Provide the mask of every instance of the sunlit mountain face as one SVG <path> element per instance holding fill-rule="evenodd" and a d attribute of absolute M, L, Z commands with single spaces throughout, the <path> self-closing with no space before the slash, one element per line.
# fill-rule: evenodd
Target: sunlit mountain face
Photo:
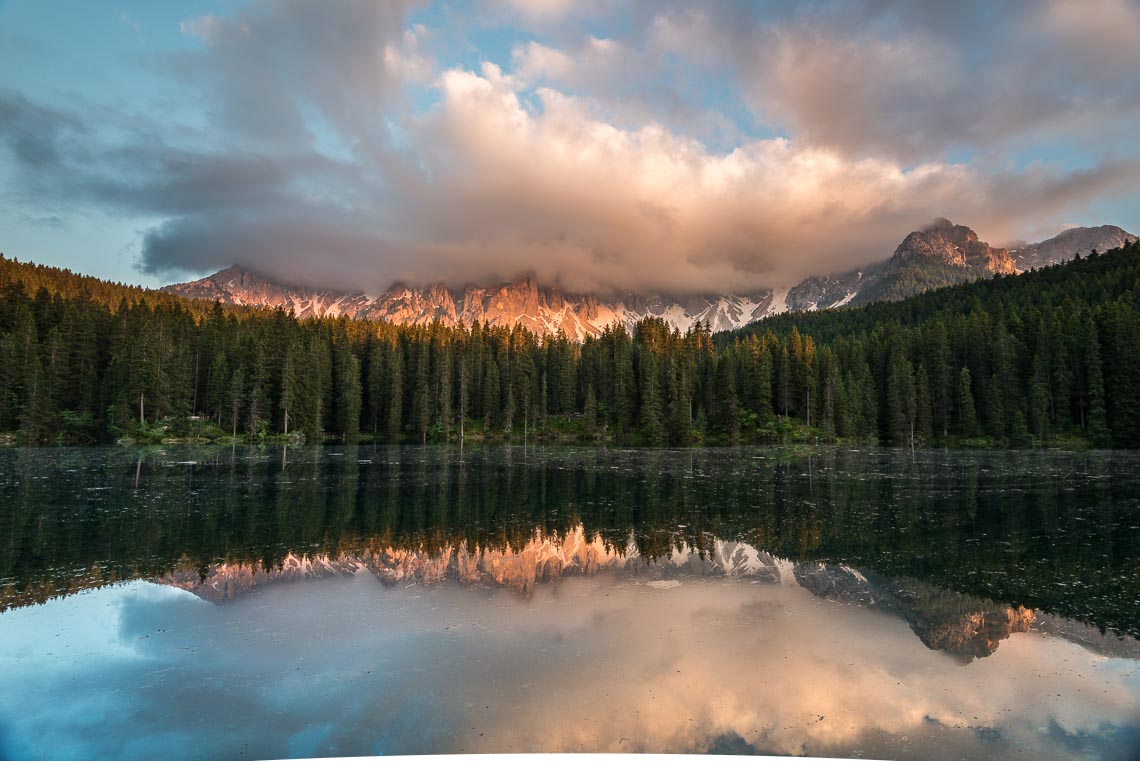
<path fill-rule="evenodd" d="M 1135 456 L 1127 453 L 987 452 L 767 448 L 705 451 L 364 447 L 0 451 L 10 540 L 0 550 L 2 665 L 16 689 L 0 698 L 8 745 L 18 758 L 42 732 L 53 732 L 62 756 L 146 757 L 158 742 L 227 756 L 247 745 L 271 756 L 407 752 L 631 749 L 928 758 L 939 753 L 1006 755 L 1021 747 L 1041 757 L 1125 757 L 1135 739 L 1140 620 L 1137 602 L 1140 484 Z M 68 711 L 114 698 L 117 708 L 97 731 L 79 732 Z"/>
<path fill-rule="evenodd" d="M 605 329 L 620 325 L 633 332 L 638 321 L 659 317 L 672 329 L 685 333 L 699 324 L 714 332 L 733 330 L 784 312 L 814 311 L 888 300 L 899 300 L 931 289 L 1060 263 L 1094 251 L 1103 252 L 1133 242 L 1137 237 L 1118 227 L 1074 228 L 1040 243 L 1025 244 L 1013 252 L 990 246 L 968 227 L 942 219 L 907 235 L 890 256 L 853 271 L 828 273 L 751 292 L 732 291 L 686 295 L 640 292 L 576 294 L 540 285 L 531 273 L 507 283 L 450 288 L 441 282 L 423 288 L 394 283 L 380 294 L 284 285 L 271 274 L 250 271 L 234 265 L 197 281 L 166 286 L 165 290 L 178 295 L 228 304 L 277 308 L 301 318 L 346 317 L 405 325 L 490 326 L 521 327 L 539 336 L 563 334 L 576 342 L 601 335 Z"/>

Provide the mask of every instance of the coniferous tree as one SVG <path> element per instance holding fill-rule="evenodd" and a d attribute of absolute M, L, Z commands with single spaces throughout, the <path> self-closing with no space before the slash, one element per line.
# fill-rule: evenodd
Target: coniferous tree
<path fill-rule="evenodd" d="M 730 361 L 723 360 L 718 363 L 716 374 L 716 425 L 720 433 L 731 443 L 736 442 L 740 434 L 740 409 L 735 387 L 734 373 Z"/>
<path fill-rule="evenodd" d="M 665 437 L 664 414 L 661 399 L 656 355 L 651 350 L 642 352 L 640 359 L 641 376 L 640 381 L 640 408 L 639 419 L 640 429 L 648 445 L 655 446 L 664 443 Z"/>
<path fill-rule="evenodd" d="M 683 370 L 674 365 L 671 377 L 668 413 L 668 437 L 671 444 L 680 445 L 687 443 L 691 435 L 692 423 L 692 402 L 686 376 Z"/>
<path fill-rule="evenodd" d="M 843 386 L 836 361 L 829 346 L 819 352 L 819 363 L 820 379 L 817 384 L 819 391 L 817 424 L 826 439 L 831 440 L 841 431 L 844 435 L 848 435 L 842 422 L 845 405 L 843 397 Z"/>
<path fill-rule="evenodd" d="M 392 346 L 389 365 L 386 424 L 387 441 L 394 443 L 398 441 L 403 427 L 403 395 L 404 369 L 403 352 L 399 344 Z"/>
<path fill-rule="evenodd" d="M 213 418 L 221 426 L 223 413 L 226 406 L 227 392 L 229 385 L 230 373 L 225 352 L 219 348 L 215 353 L 209 368 L 205 401 L 207 415 Z"/>
<path fill-rule="evenodd" d="M 1101 312 L 1099 322 L 1103 332 L 1104 340 L 1102 359 L 1105 404 L 1112 445 L 1132 448 L 1140 446 L 1140 320 L 1136 319 L 1136 307 L 1118 302 L 1107 305 Z"/>
<path fill-rule="evenodd" d="M 933 435 L 933 410 L 929 379 L 924 365 L 920 364 L 915 374 L 915 419 L 914 426 L 915 434 L 921 442 L 929 441 Z"/>
<path fill-rule="evenodd" d="M 593 385 L 591 384 L 587 386 L 585 395 L 583 419 L 586 431 L 591 435 L 595 434 L 597 422 L 597 403 Z"/>
<path fill-rule="evenodd" d="M 1106 447 L 1111 445 L 1106 416 L 1102 365 L 1098 340 L 1095 328 L 1090 328 L 1087 333 L 1086 358 L 1088 393 L 1088 427 L 1089 437 L 1095 446 Z"/>
<path fill-rule="evenodd" d="M 931 434 L 946 438 L 949 434 L 955 406 L 951 365 L 951 352 L 948 334 L 944 322 L 936 319 L 930 324 L 925 336 L 926 358 L 924 365 L 927 371 L 930 400 L 930 424 Z"/>
<path fill-rule="evenodd" d="M 492 357 L 488 356 L 485 361 L 484 370 L 484 380 L 483 384 L 484 392 L 483 399 L 484 429 L 488 431 L 499 423 L 500 387 L 500 381 L 498 365 Z"/>
<path fill-rule="evenodd" d="M 336 432 L 346 441 L 356 440 L 360 430 L 360 415 L 362 403 L 362 391 L 360 377 L 359 362 L 350 349 L 345 345 L 337 353 L 336 371 L 337 385 L 337 423 Z"/>
<path fill-rule="evenodd" d="M 417 441 L 421 443 L 426 443 L 427 438 L 432 419 L 432 399 L 429 369 L 429 347 L 422 342 L 416 351 L 416 362 L 413 386 L 412 407 L 412 430 Z"/>
<path fill-rule="evenodd" d="M 466 420 L 470 406 L 470 386 L 471 382 L 469 364 L 466 354 L 462 354 L 459 358 L 458 365 L 458 392 L 457 413 L 459 429 L 459 437 L 461 441 L 465 438 L 465 432 Z"/>
<path fill-rule="evenodd" d="M 374 434 L 380 432 L 380 425 L 385 416 L 386 388 L 386 374 L 388 370 L 388 348 L 384 342 L 376 341 L 369 350 L 367 370 L 367 380 L 364 386 L 366 399 L 363 415 L 368 429 Z"/>
<path fill-rule="evenodd" d="M 247 380 L 248 386 L 245 396 L 247 407 L 247 422 L 248 434 L 251 441 L 259 440 L 263 437 L 268 409 L 268 363 L 263 339 L 258 339 L 249 353 L 251 360 L 249 367 Z"/>
<path fill-rule="evenodd" d="M 1049 420 L 1048 397 L 1048 379 L 1041 353 L 1034 354 L 1034 359 L 1031 368 L 1027 402 L 1028 406 L 1028 424 L 1030 433 L 1039 440 L 1046 440 L 1048 433 Z"/>
<path fill-rule="evenodd" d="M 281 364 L 279 383 L 279 397 L 280 417 L 282 424 L 282 434 L 289 434 L 291 418 L 291 411 L 294 407 L 297 394 L 297 384 L 296 351 L 294 344 L 290 342 L 287 346 Z"/>
<path fill-rule="evenodd" d="M 615 429 L 620 433 L 631 427 L 636 403 L 636 390 L 630 341 L 623 327 L 613 334 L 612 342 L 613 346 L 612 366 L 613 414 L 611 421 Z"/>
<path fill-rule="evenodd" d="M 911 445 L 914 441 L 916 414 L 916 394 L 913 368 L 902 352 L 898 351 L 892 355 L 887 388 L 887 439 L 896 446 Z"/>
<path fill-rule="evenodd" d="M 958 392 L 958 432 L 965 437 L 972 437 L 977 435 L 977 420 L 971 374 L 967 367 L 963 367 L 959 373 Z"/>
<path fill-rule="evenodd" d="M 18 399 L 16 392 L 16 384 L 14 364 L 12 360 L 12 342 L 10 336 L 1 336 L 0 341 L 0 430 L 13 430 L 16 426 Z"/>
<path fill-rule="evenodd" d="M 237 436 L 240 414 L 245 402 L 246 384 L 246 373 L 243 365 L 239 365 L 231 375 L 227 398 L 229 409 L 231 432 L 233 436 Z"/>
<path fill-rule="evenodd" d="M 857 366 L 858 373 L 857 380 L 857 388 L 860 395 L 860 418 L 863 424 L 858 434 L 864 438 L 877 437 L 879 428 L 878 423 L 878 391 L 869 367 L 865 361 L 860 361 Z"/>
<path fill-rule="evenodd" d="M 48 442 L 51 426 L 50 415 L 51 411 L 48 384 L 41 359 L 34 351 L 25 361 L 23 385 L 25 398 L 21 412 L 20 427 L 28 442 L 34 444 L 42 444 Z"/>
<path fill-rule="evenodd" d="M 431 403 L 434 425 L 443 435 L 445 439 L 452 423 L 452 403 L 453 389 L 452 366 L 450 349 L 443 341 L 441 331 L 436 330 L 431 343 L 432 373 L 432 395 Z"/>

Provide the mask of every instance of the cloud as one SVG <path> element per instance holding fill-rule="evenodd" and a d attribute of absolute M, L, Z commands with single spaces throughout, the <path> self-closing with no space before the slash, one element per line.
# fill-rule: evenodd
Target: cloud
<path fill-rule="evenodd" d="M 185 35 L 198 38 L 209 44 L 214 42 L 224 31 L 226 24 L 222 19 L 212 13 L 208 13 L 203 16 L 179 21 L 179 29 Z M 243 24 L 238 27 L 248 34 L 248 25 Z"/>
<path fill-rule="evenodd" d="M 1105 17 L 1081 21 L 1068 5 L 968 3 L 952 14 L 941 4 L 864 1 L 786 5 L 655 3 L 629 6 L 627 24 L 522 39 L 502 64 L 440 63 L 451 38 L 414 19 L 412 3 L 343 3 L 334 10 L 304 2 L 255 3 L 231 16 L 204 15 L 181 24 L 195 45 L 166 57 L 161 71 L 199 111 L 201 123 L 190 126 L 77 100 L 64 107 L 0 90 L 0 153 L 6 154 L 6 196 L 56 215 L 65 203 L 148 220 L 139 266 L 146 272 L 172 278 L 241 263 L 298 283 L 385 289 L 393 280 L 454 284 L 511 278 L 526 270 L 571 290 L 743 291 L 787 283 L 806 275 L 832 273 L 887 257 L 906 233 L 938 215 L 969 225 L 994 242 L 1056 228 L 1099 199 L 1135 190 L 1140 170 L 1129 126 L 1136 124 L 1135 69 L 1118 65 L 1131 59 L 1135 15 L 1125 3 L 1097 0 Z M 1078 165 L 1014 160 L 1007 147 L 1046 134 L 1091 146 Z M 533 7 L 547 21 L 565 12 L 579 22 L 617 13 L 605 4 L 568 7 Z M 725 100 L 737 97 L 768 130 L 736 123 Z M 968 161 L 949 158 L 956 146 L 975 156 Z M 1113 44 L 1109 52 L 1090 43 L 1101 37 Z"/>
<path fill-rule="evenodd" d="M 1129 0 L 1089 0 L 1083 3 L 1077 3 L 1066 0 L 1053 0 L 1041 4 L 1034 22 L 1051 40 L 1063 46 L 1066 54 L 1087 59 L 1094 64 L 1114 63 L 1120 66 L 1140 63 L 1140 6 Z"/>
<path fill-rule="evenodd" d="M 133 18 L 124 10 L 120 12 L 119 21 L 131 30 L 139 41 L 143 41 L 142 26 L 138 21 Z"/>
<path fill-rule="evenodd" d="M 26 214 L 20 214 L 19 219 L 20 223 L 33 227 L 47 228 L 59 230 L 67 230 L 68 226 L 66 220 L 61 217 L 55 215 L 45 216 L 33 216 Z"/>
<path fill-rule="evenodd" d="M 584 21 L 611 13 L 618 4 L 610 0 L 484 0 L 479 14 L 497 21 L 536 31 L 557 31 L 560 27 L 575 26 Z"/>
<path fill-rule="evenodd" d="M 508 7 L 512 12 L 519 13 L 532 18 L 541 19 L 545 21 L 557 21 L 575 11 L 579 3 L 574 0 L 503 0 L 502 4 Z"/>
<path fill-rule="evenodd" d="M 1100 0 L 1090 3 L 1056 0 L 1048 4 L 955 4 L 950 14 L 944 2 L 861 1 L 801 4 L 773 11 L 755 4 L 680 5 L 655 14 L 647 25 L 653 45 L 701 63 L 723 67 L 733 75 L 758 121 L 850 155 L 878 155 L 913 164 L 961 148 L 986 152 L 1013 142 L 1097 129 L 1124 118 L 1135 124 L 1140 115 L 1140 79 L 1135 76 L 1140 30 L 1135 6 L 1126 0 Z"/>
<path fill-rule="evenodd" d="M 629 49 L 621 43 L 612 39 L 588 36 L 569 53 L 534 41 L 514 47 L 512 54 L 515 74 L 528 84 L 546 82 L 568 87 L 594 90 L 623 72 L 628 75 L 636 73 L 630 69 L 641 69 L 644 73 L 645 64 Z M 629 80 L 638 81 L 638 77 L 630 75 Z"/>
<path fill-rule="evenodd" d="M 409 69 L 421 71 L 423 64 L 418 58 L 415 30 L 406 30 L 407 15 L 415 3 L 402 0 L 379 3 L 356 0 L 339 4 L 335 11 L 299 0 L 289 0 L 279 4 L 259 3 L 231 18 L 208 15 L 181 22 L 182 33 L 198 38 L 205 46 L 177 56 L 170 66 L 177 77 L 195 91 L 209 110 L 212 127 L 229 142 L 241 140 L 285 146 L 311 143 L 317 126 L 334 130 L 339 138 L 351 144 L 361 141 L 382 145 L 388 137 L 385 106 L 397 96 Z"/>
<path fill-rule="evenodd" d="M 1010 236 L 1021 214 L 1060 214 L 1140 177 L 1135 161 L 1068 174 L 1037 165 L 1023 171 L 985 175 L 963 165 L 930 163 L 907 169 L 886 159 L 850 159 L 833 149 L 803 146 L 785 138 L 753 140 L 729 152 L 712 152 L 699 142 L 653 123 L 636 129 L 619 128 L 597 117 L 588 101 L 540 87 L 537 106 L 520 97 L 518 80 L 488 64 L 480 74 L 456 68 L 443 73 L 437 83 L 441 101 L 436 109 L 408 123 L 400 152 L 382 153 L 374 176 L 352 160 L 336 161 L 318 152 L 276 153 L 189 152 L 153 139 L 78 149 L 79 120 L 18 100 L 10 144 L 19 149 L 30 119 L 45 122 L 31 132 L 55 137 L 29 151 L 28 177 L 68 178 L 68 183 L 50 181 L 44 192 L 78 194 L 131 211 L 170 217 L 144 237 L 143 267 L 154 273 L 220 268 L 236 261 L 299 282 L 381 289 L 394 280 L 464 282 L 507 279 L 529 269 L 545 282 L 581 291 L 648 289 L 675 292 L 759 289 L 884 258 L 917 221 L 943 214 L 972 224 L 1001 240 Z"/>
<path fill-rule="evenodd" d="M 531 40 L 524 45 L 517 46 L 512 53 L 516 74 L 525 81 L 532 82 L 547 78 L 563 80 L 579 73 L 580 69 L 571 56 L 564 52 Z"/>

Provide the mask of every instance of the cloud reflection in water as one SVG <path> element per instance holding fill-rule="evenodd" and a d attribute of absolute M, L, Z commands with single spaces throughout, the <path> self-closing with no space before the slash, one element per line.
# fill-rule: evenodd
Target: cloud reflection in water
<path fill-rule="evenodd" d="M 1067 758 L 1079 752 L 1112 759 L 1135 746 L 1140 676 L 1134 660 L 1107 657 L 1036 630 L 1012 635 L 992 656 L 969 663 L 927 648 L 897 614 L 818 598 L 802 587 L 729 579 L 690 578 L 664 589 L 618 575 L 564 579 L 522 596 L 507 590 L 445 584 L 387 589 L 365 574 L 269 587 L 218 607 L 181 591 L 140 581 L 2 613 L 0 736 L 7 739 L 6 757 L 266 757 L 467 751 L 746 751 L 897 758 L 998 757 L 1019 752 L 1042 758 Z"/>

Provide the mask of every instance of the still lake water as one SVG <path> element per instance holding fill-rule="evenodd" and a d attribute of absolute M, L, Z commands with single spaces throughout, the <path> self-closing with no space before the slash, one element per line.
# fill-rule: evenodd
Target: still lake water
<path fill-rule="evenodd" d="M 808 455 L 776 449 L 675 451 L 361 446 L 275 449 L 164 448 L 0 451 L 0 759 L 268 758 L 405 753 L 544 751 L 698 751 L 882 758 L 1134 758 L 1140 739 L 1140 458 L 1130 453 L 968 452 L 827 449 Z"/>

